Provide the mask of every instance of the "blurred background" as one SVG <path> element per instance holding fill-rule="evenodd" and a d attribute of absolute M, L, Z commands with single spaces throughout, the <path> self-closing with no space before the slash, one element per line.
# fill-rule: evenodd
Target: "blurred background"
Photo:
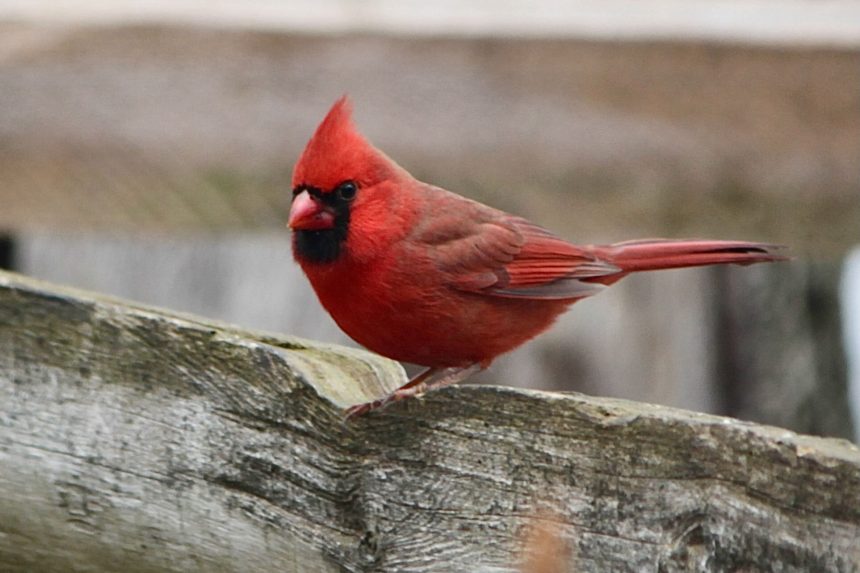
<path fill-rule="evenodd" d="M 671 271 L 628 278 L 603 294 L 575 305 L 551 332 L 500 360 L 476 381 L 622 397 L 735 416 L 805 432 L 857 439 L 852 413 L 860 413 L 860 250 L 860 197 L 860 0 L 815 0 L 465 1 L 253 0 L 174 0 L 170 2 L 0 0 L 0 265 L 24 274 L 267 330 L 350 344 L 324 312 L 291 257 L 286 222 L 291 166 L 331 103 L 344 92 L 353 96 L 358 126 L 373 142 L 418 177 L 536 221 L 576 242 L 610 242 L 643 237 L 694 237 L 759 240 L 789 245 L 796 259 L 783 264 Z"/>

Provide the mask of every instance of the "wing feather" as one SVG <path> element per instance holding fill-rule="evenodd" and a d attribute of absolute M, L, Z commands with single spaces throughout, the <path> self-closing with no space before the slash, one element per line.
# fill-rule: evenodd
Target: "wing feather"
<path fill-rule="evenodd" d="M 593 295 L 604 287 L 600 284 L 587 280 L 619 273 L 621 269 L 595 256 L 593 252 L 565 241 L 549 231 L 530 222 L 436 188 L 431 188 L 430 192 L 445 194 L 432 203 L 438 207 L 435 215 L 414 233 L 421 244 L 426 246 L 437 269 L 445 274 L 450 285 L 459 290 L 501 297 L 529 299 L 573 299 Z"/>

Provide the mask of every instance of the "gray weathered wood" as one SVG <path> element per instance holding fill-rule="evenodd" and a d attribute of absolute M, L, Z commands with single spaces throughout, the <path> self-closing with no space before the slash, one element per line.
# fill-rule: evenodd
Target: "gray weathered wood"
<path fill-rule="evenodd" d="M 16 241 L 18 267 L 14 270 L 42 279 L 270 331 L 291 332 L 310 339 L 350 343 L 318 302 L 305 276 L 292 260 L 287 229 L 280 232 L 168 237 L 110 233 L 21 233 Z M 614 286 L 609 292 L 580 303 L 558 321 L 551 332 L 501 358 L 477 378 L 477 382 L 555 390 L 574 390 L 720 414 L 719 389 L 719 381 L 714 379 L 714 338 L 719 336 L 713 317 L 717 294 L 712 272 L 704 268 L 634 276 Z"/>
<path fill-rule="evenodd" d="M 573 390 L 730 416 L 831 437 L 853 436 L 837 304 L 838 266 L 797 260 L 784 264 L 680 270 L 630 276 L 607 292 L 574 305 L 547 333 L 501 358 L 472 381 L 555 391 Z M 112 233 L 21 233 L 16 240 L 16 270 L 35 277 L 266 330 L 294 333 L 307 338 L 350 343 L 319 303 L 300 267 L 291 260 L 288 231 L 216 235 L 152 236 Z"/>
<path fill-rule="evenodd" d="M 453 387 L 345 425 L 334 405 L 364 399 L 401 381 L 400 367 L 364 353 L 260 334 L 59 288 L 9 273 L 0 275 L 0 571 L 455 571 L 508 570 L 515 565 L 523 528 L 531 517 L 549 508 L 575 552 L 570 571 L 859 571 L 860 563 L 860 450 L 844 441 L 801 436 L 781 429 L 618 400 L 485 387 Z"/>

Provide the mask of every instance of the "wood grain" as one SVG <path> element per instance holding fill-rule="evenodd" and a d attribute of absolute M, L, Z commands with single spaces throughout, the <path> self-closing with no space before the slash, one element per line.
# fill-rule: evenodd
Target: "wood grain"
<path fill-rule="evenodd" d="M 515 571 L 526 530 L 535 515 L 557 515 L 559 533 L 574 554 L 569 571 L 859 571 L 860 561 L 860 450 L 844 441 L 803 436 L 776 428 L 625 401 L 489 387 L 453 387 L 345 425 L 338 406 L 367 398 L 402 381 L 401 368 L 365 353 L 251 332 L 40 283 L 11 273 L 0 275 L 0 571 L 417 571 Z"/>

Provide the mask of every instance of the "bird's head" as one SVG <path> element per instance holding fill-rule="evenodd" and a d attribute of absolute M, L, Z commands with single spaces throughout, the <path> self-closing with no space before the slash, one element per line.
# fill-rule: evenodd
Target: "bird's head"
<path fill-rule="evenodd" d="M 365 228 L 368 235 L 374 227 L 383 223 L 392 190 L 396 188 L 396 181 L 407 174 L 384 154 L 369 143 L 356 129 L 351 119 L 351 104 L 345 95 L 334 104 L 309 141 L 294 169 L 292 180 L 293 199 L 290 211 L 288 225 L 294 232 L 294 248 L 296 257 L 303 262 L 320 263 L 330 262 L 338 258 L 350 233 L 350 227 L 357 223 Z"/>

